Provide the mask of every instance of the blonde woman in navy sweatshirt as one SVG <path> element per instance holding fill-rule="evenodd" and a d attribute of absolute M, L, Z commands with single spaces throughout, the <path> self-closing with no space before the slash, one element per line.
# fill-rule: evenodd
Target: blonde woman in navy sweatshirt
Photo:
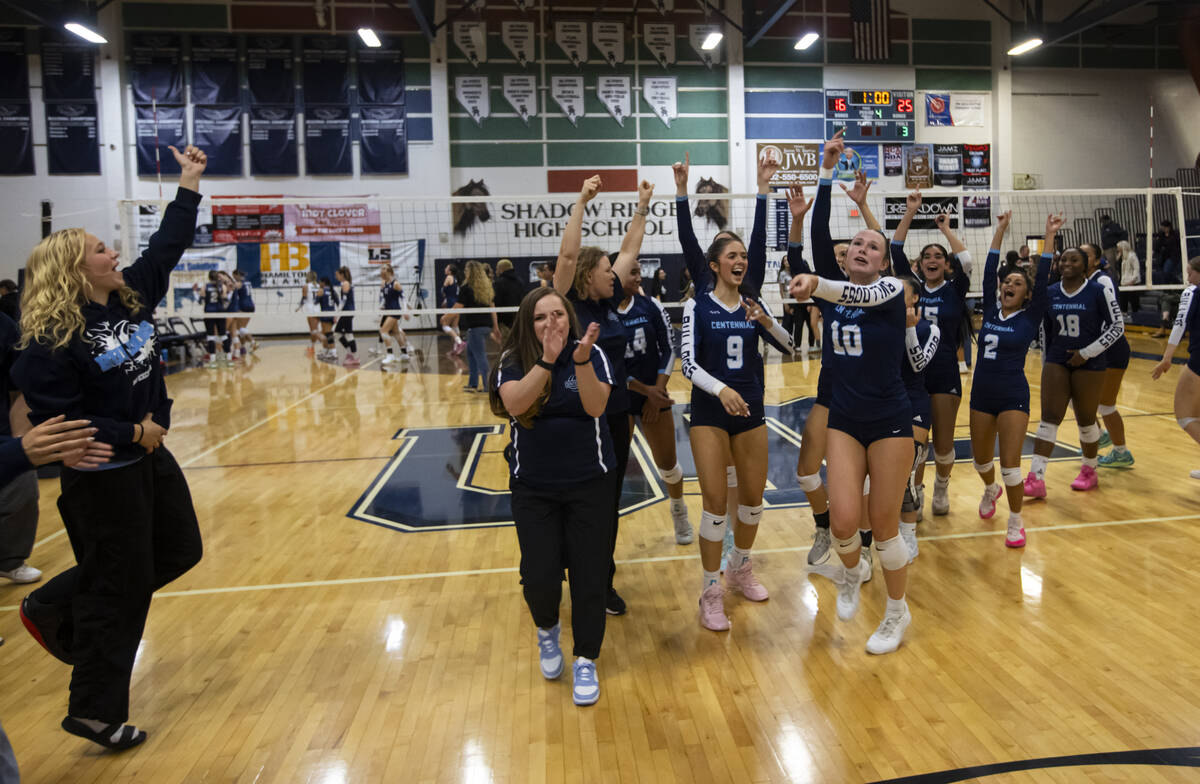
<path fill-rule="evenodd" d="M 22 622 L 40 644 L 73 668 L 65 730 L 115 751 L 143 743 L 146 733 L 127 723 L 131 674 L 153 592 L 186 572 L 200 560 L 203 547 L 185 475 L 162 441 L 169 428 L 171 407 L 155 347 L 152 309 L 168 291 L 169 275 L 193 240 L 200 195 L 197 188 L 207 160 L 203 151 L 189 145 L 184 152 L 170 148 L 181 168 L 179 189 L 141 258 L 120 270 L 116 252 L 80 228 L 57 231 L 35 246 L 27 264 L 21 323 L 23 352 L 11 374 L 29 404 L 34 424 L 63 413 L 70 420 L 88 419 L 97 430 L 95 439 L 114 447 L 110 461 L 96 468 L 63 468 L 59 507 L 77 563 L 26 597 L 21 606 Z"/>

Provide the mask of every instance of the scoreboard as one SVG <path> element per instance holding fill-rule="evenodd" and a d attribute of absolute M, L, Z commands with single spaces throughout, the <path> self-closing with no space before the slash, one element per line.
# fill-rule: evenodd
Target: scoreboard
<path fill-rule="evenodd" d="M 915 121 L 914 102 L 914 90 L 826 89 L 825 94 L 825 139 L 831 138 L 838 129 L 845 128 L 843 138 L 848 141 L 914 142 Z"/>

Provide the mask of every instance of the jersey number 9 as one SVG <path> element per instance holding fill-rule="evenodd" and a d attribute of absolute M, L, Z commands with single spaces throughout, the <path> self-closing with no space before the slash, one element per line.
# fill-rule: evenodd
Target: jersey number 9
<path fill-rule="evenodd" d="M 863 351 L 862 347 L 861 330 L 857 324 L 841 325 L 835 321 L 831 325 L 831 332 L 835 354 L 840 355 L 857 357 L 862 355 Z"/>
<path fill-rule="evenodd" d="M 739 335 L 730 335 L 727 339 L 727 367 L 731 370 L 736 370 L 742 368 L 743 364 L 743 354 L 744 338 Z"/>

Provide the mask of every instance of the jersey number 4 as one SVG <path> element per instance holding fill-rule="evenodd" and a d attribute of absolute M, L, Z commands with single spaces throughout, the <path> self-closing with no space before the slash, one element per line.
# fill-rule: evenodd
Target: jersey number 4
<path fill-rule="evenodd" d="M 627 343 L 625 355 L 626 359 L 634 358 L 635 355 L 641 355 L 646 353 L 647 341 L 644 327 L 638 327 L 632 339 Z"/>
<path fill-rule="evenodd" d="M 1078 337 L 1080 334 L 1080 320 L 1078 315 L 1074 314 L 1057 314 L 1057 320 L 1060 334 L 1070 337 Z"/>
<path fill-rule="evenodd" d="M 861 331 L 860 327 L 854 324 L 842 325 L 835 320 L 831 325 L 831 331 L 834 353 L 840 355 L 857 357 L 863 354 Z"/>

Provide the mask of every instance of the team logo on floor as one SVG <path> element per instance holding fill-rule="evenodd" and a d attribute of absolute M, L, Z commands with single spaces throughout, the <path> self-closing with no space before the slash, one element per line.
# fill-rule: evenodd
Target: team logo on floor
<path fill-rule="evenodd" d="M 508 466 L 502 453 L 509 442 L 508 425 L 499 423 L 473 426 L 402 429 L 394 437 L 400 447 L 350 510 L 350 518 L 407 532 L 503 526 L 512 525 Z M 795 477 L 802 431 L 815 399 L 808 397 L 765 408 L 769 459 L 764 505 L 768 510 L 808 505 Z M 666 487 L 660 479 L 648 445 L 640 430 L 636 428 L 622 494 L 621 513 L 625 515 L 667 499 Z M 689 405 L 675 405 L 677 458 L 685 476 L 684 494 L 699 494 L 688 436 Z M 1051 460 L 1078 458 L 1079 450 L 1059 444 L 1054 450 Z M 969 438 L 956 441 L 956 460 L 971 461 Z M 1032 454 L 1033 438 L 1028 436 L 1022 453 Z"/>

